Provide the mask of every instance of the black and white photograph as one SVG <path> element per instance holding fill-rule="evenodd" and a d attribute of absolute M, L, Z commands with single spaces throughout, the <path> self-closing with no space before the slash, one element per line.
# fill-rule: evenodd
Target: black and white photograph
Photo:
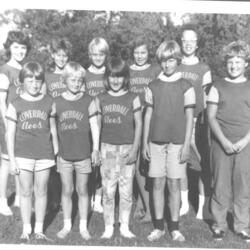
<path fill-rule="evenodd" d="M 68 249 L 79 246 L 102 248 L 106 247 L 195 248 L 250 249 L 250 1 L 207 1 L 189 0 L 167 1 L 160 0 L 119 2 L 109 0 L 103 1 L 93 0 L 89 3 L 49 1 L 43 3 L 10 1 L 0 6 L 0 248 L 25 247 L 61 247 L 66 245 Z"/>

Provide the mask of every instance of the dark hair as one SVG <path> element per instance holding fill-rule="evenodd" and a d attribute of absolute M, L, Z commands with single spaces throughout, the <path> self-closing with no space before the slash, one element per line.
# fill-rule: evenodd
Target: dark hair
<path fill-rule="evenodd" d="M 31 48 L 30 38 L 21 31 L 9 31 L 7 37 L 7 38 L 4 44 L 3 44 L 6 51 L 6 55 L 7 55 L 9 59 L 11 55 L 10 48 L 10 46 L 15 42 L 19 44 L 25 45 L 27 48 L 27 55 Z"/>
<path fill-rule="evenodd" d="M 112 57 L 108 62 L 105 70 L 105 74 L 104 76 L 106 80 L 105 88 L 108 90 L 110 90 L 109 83 L 109 79 L 107 79 L 111 76 L 112 77 L 124 77 L 124 81 L 123 88 L 125 89 L 129 89 L 129 82 L 130 78 L 129 67 L 126 62 L 119 57 Z"/>
<path fill-rule="evenodd" d="M 43 67 L 37 62 L 31 61 L 26 63 L 25 63 L 21 70 L 19 74 L 19 80 L 22 84 L 23 83 L 25 78 L 30 77 L 36 76 L 34 77 L 38 80 L 42 80 L 43 83 L 44 81 L 44 71 Z"/>
<path fill-rule="evenodd" d="M 150 56 L 152 48 L 151 49 L 151 45 L 148 39 L 146 39 L 148 38 L 144 36 L 140 36 L 138 37 L 134 40 L 132 44 L 131 51 L 132 58 L 133 58 L 134 50 L 139 47 L 145 45 L 146 45 L 146 46 L 148 53 L 148 60 L 150 60 Z"/>

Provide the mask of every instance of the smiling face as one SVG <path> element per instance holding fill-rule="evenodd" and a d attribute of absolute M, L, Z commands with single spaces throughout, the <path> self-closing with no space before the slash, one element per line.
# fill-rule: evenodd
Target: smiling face
<path fill-rule="evenodd" d="M 22 62 L 25 57 L 27 53 L 27 46 L 23 44 L 20 44 L 16 42 L 13 42 L 10 47 L 11 60 L 12 59 L 13 59 L 18 62 Z"/>
<path fill-rule="evenodd" d="M 35 75 L 31 75 L 26 77 L 25 76 L 23 83 L 24 91 L 28 94 L 34 97 L 40 95 L 41 88 L 43 83 L 43 81 L 39 79 L 37 79 Z"/>
<path fill-rule="evenodd" d="M 76 94 L 80 92 L 83 85 L 83 78 L 81 73 L 80 73 L 74 72 L 76 73 L 73 73 L 68 76 L 67 75 L 66 82 L 67 90 L 71 93 L 75 95 Z"/>
<path fill-rule="evenodd" d="M 133 56 L 134 54 L 134 60 L 136 65 L 141 66 L 145 65 L 147 63 L 148 59 L 148 50 L 146 45 L 142 45 L 140 46 L 135 48 L 134 51 Z"/>
<path fill-rule="evenodd" d="M 176 70 L 178 65 L 178 60 L 174 58 L 169 58 L 165 60 L 163 59 L 162 58 L 161 65 L 162 69 L 165 75 L 170 76 L 175 73 Z"/>
<path fill-rule="evenodd" d="M 62 69 L 63 69 L 66 64 L 68 60 L 68 54 L 63 50 L 61 49 L 52 54 L 52 57 L 54 61 L 57 68 L 61 70 Z"/>
<path fill-rule="evenodd" d="M 182 43 L 182 50 L 185 56 L 190 56 L 195 54 L 197 47 L 198 49 L 197 42 L 197 34 L 192 30 L 185 30 L 182 35 L 182 39 L 181 37 Z"/>
<path fill-rule="evenodd" d="M 96 68 L 100 68 L 104 65 L 106 57 L 106 54 L 102 51 L 96 46 L 93 46 L 90 53 L 89 52 L 89 57 L 91 61 L 91 62 Z"/>
<path fill-rule="evenodd" d="M 109 86 L 112 91 L 115 92 L 119 92 L 122 88 L 123 90 L 123 87 L 125 79 L 124 77 L 110 76 L 109 75 L 108 80 Z"/>
<path fill-rule="evenodd" d="M 231 79 L 236 80 L 234 79 L 239 79 L 243 77 L 244 77 L 245 71 L 248 64 L 245 60 L 244 58 L 236 56 L 230 58 L 228 58 L 226 63 L 227 71 L 228 74 Z"/>

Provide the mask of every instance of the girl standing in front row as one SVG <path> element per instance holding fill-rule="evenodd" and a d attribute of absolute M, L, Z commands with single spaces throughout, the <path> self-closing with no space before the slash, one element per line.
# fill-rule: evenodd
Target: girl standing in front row
<path fill-rule="evenodd" d="M 44 72 L 40 64 L 33 62 L 29 62 L 25 64 L 20 72 L 19 79 L 23 87 L 23 93 L 9 104 L 6 117 L 7 121 L 7 144 L 12 174 L 18 174 L 20 185 L 20 201 L 21 215 L 23 223 L 23 232 L 21 236 L 21 240 L 28 241 L 32 230 L 31 225 L 32 203 L 32 194 L 34 188 L 35 200 L 35 209 L 36 221 L 34 231 L 36 240 L 45 240 L 47 239 L 43 232 L 43 224 L 45 215 L 47 200 L 47 187 L 50 169 L 55 163 L 54 156 L 57 152 L 57 145 L 56 126 L 55 126 L 53 101 L 51 97 L 41 94 L 41 89 L 44 82 Z"/>
<path fill-rule="evenodd" d="M 62 204 L 64 219 L 64 228 L 56 234 L 60 238 L 64 238 L 69 234 L 72 225 L 71 221 L 72 207 L 72 194 L 74 189 L 73 174 L 74 169 L 76 173 L 76 188 L 78 195 L 78 206 L 80 217 L 80 233 L 83 239 L 89 240 L 91 237 L 87 229 L 87 223 L 89 199 L 88 194 L 88 179 L 91 172 L 91 157 L 93 165 L 99 164 L 99 127 L 97 121 L 97 111 L 94 99 L 87 94 L 81 91 L 86 73 L 84 68 L 79 64 L 75 62 L 69 62 L 65 67 L 62 75 L 67 89 L 62 95 L 55 100 L 59 145 L 59 154 L 57 164 L 62 182 Z M 93 149 L 91 155 L 91 138 Z"/>
<path fill-rule="evenodd" d="M 100 110 L 102 120 L 101 145 L 101 150 L 102 162 L 101 171 L 103 191 L 103 199 L 105 230 L 101 238 L 111 238 L 114 230 L 113 226 L 114 222 L 115 194 L 118 183 L 119 185 L 120 200 L 119 209 L 120 232 L 123 237 L 132 238 L 136 236 L 129 230 L 129 221 L 132 204 L 132 197 L 133 179 L 135 171 L 135 162 L 137 157 L 140 140 L 142 123 L 141 118 L 141 105 L 139 96 L 129 91 L 129 68 L 124 61 L 118 58 L 113 58 L 107 65 L 106 73 L 107 85 L 107 92 L 101 93 L 97 98 L 96 102 Z"/>

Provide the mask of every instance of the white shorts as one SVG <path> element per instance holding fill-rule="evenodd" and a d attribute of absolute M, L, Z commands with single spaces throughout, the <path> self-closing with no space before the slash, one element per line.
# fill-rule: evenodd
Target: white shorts
<path fill-rule="evenodd" d="M 18 165 L 19 169 L 26 170 L 32 172 L 40 171 L 49 168 L 53 167 L 55 165 L 55 161 L 50 159 L 38 159 L 40 160 L 26 158 L 16 157 L 15 158 L 16 162 Z"/>

